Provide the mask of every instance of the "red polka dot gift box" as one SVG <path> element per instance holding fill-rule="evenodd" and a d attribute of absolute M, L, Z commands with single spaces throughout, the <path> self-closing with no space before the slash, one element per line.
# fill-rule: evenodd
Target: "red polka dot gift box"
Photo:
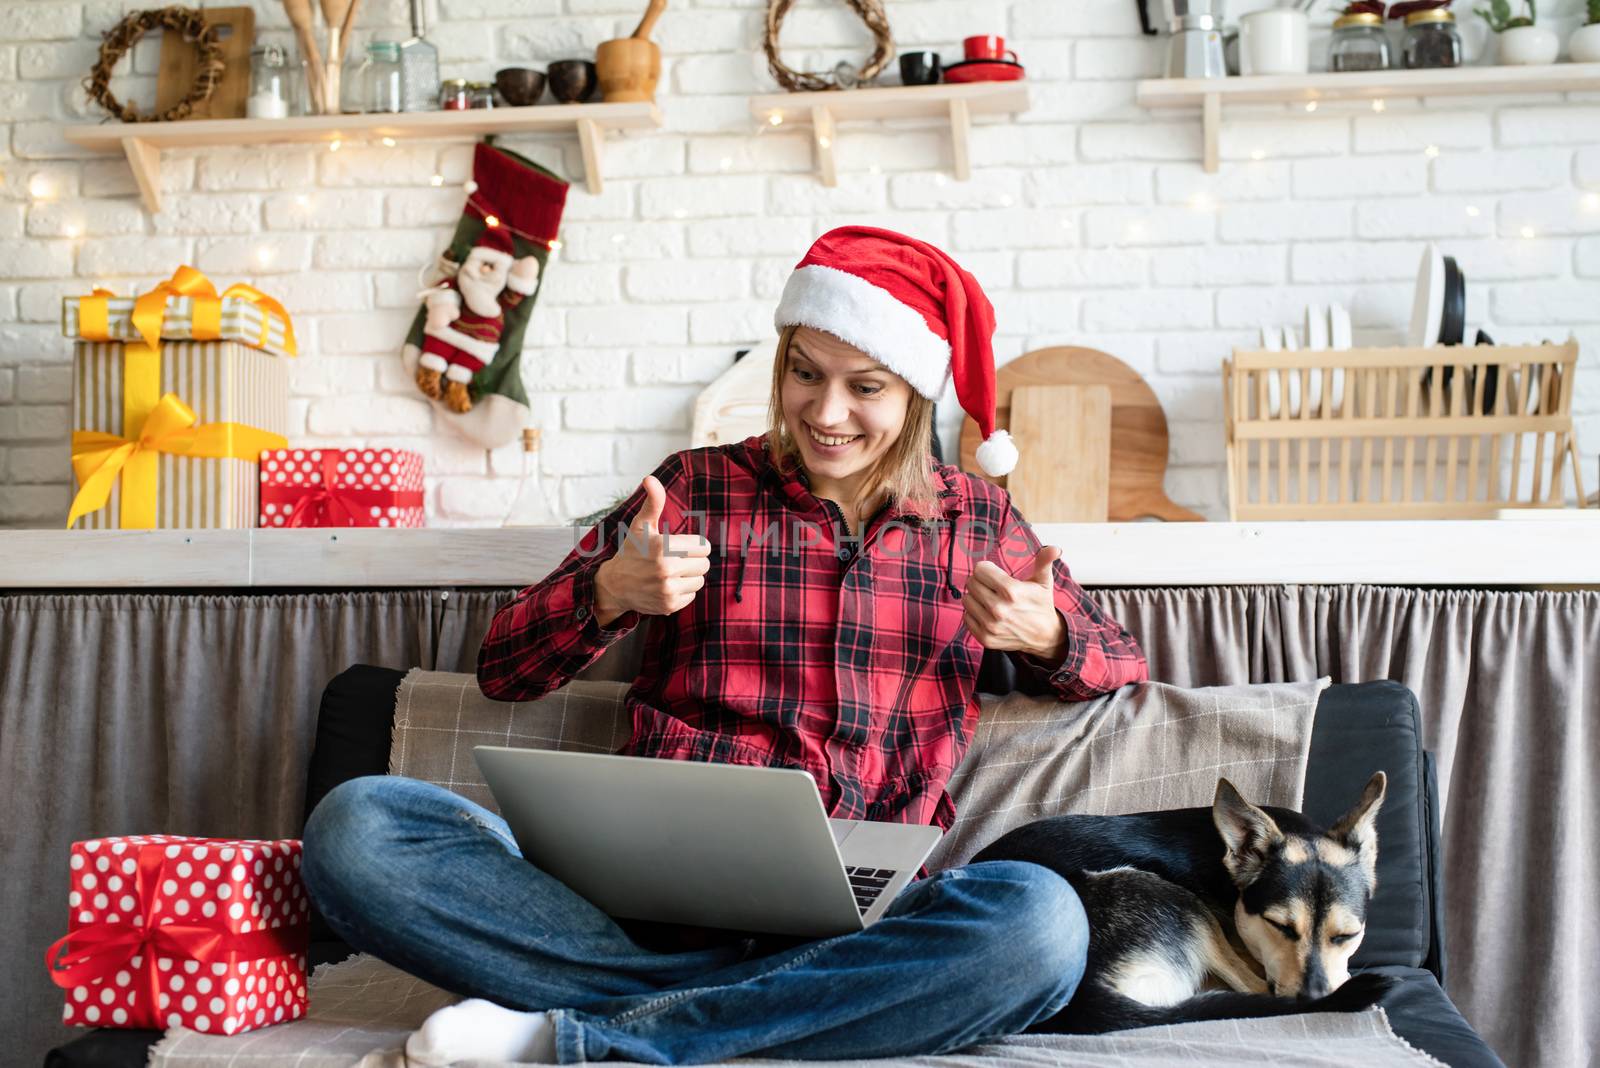
<path fill-rule="evenodd" d="M 420 453 L 390 448 L 366 449 L 287 449 L 263 451 L 260 457 L 260 528 L 315 527 L 424 527 L 423 465 Z"/>
<path fill-rule="evenodd" d="M 64 1024 L 94 1027 L 157 1028 L 182 1027 L 211 1034 L 232 1035 L 304 1016 L 307 1004 L 306 958 L 309 900 L 300 878 L 301 843 L 295 840 L 255 841 L 148 835 L 74 842 L 70 853 L 69 933 L 47 949 L 46 961 L 53 981 L 65 991 Z"/>

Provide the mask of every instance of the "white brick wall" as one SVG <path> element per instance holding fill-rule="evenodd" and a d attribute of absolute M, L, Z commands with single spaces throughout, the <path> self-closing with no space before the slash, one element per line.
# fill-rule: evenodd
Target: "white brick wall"
<path fill-rule="evenodd" d="M 1000 316 L 995 350 L 1002 361 L 1046 344 L 1086 344 L 1115 354 L 1145 375 L 1165 405 L 1172 439 L 1168 494 L 1214 519 L 1226 516 L 1218 365 L 1232 346 L 1252 343 L 1261 322 L 1300 323 L 1307 302 L 1344 301 L 1363 343 L 1395 343 L 1407 326 L 1416 258 L 1430 239 L 1457 257 L 1469 279 L 1469 320 L 1505 342 L 1577 335 L 1585 348 L 1575 399 L 1586 480 L 1593 486 L 1600 410 L 1600 103 L 1544 95 L 1390 102 L 1382 114 L 1363 104 L 1237 110 L 1223 128 L 1221 174 L 1203 174 L 1196 117 L 1137 108 L 1134 84 L 1158 69 L 1161 43 L 1140 37 L 1131 0 L 888 0 L 898 44 L 956 54 L 965 33 L 1004 32 L 1029 68 L 1034 107 L 1017 121 L 980 119 L 973 131 L 973 180 L 954 182 L 947 137 L 927 124 L 852 125 L 840 131 L 838 189 L 815 182 L 807 130 L 760 128 L 749 118 L 745 96 L 774 89 L 759 53 L 762 0 L 682 0 L 661 19 L 663 129 L 612 138 L 603 197 L 573 186 L 558 253 L 527 334 L 526 383 L 546 443 L 541 467 L 573 517 L 613 501 L 687 438 L 694 397 L 745 347 L 770 333 L 770 312 L 790 268 L 816 234 L 853 221 L 906 230 L 947 247 L 986 284 Z M 94 116 L 77 85 L 126 0 L 0 1 L 0 526 L 57 526 L 67 509 L 70 345 L 57 336 L 60 298 L 101 283 L 129 293 L 191 261 L 222 284 L 248 280 L 281 297 L 295 314 L 305 351 L 290 375 L 295 444 L 384 442 L 425 452 L 434 525 L 493 525 L 511 499 L 520 458 L 514 445 L 489 455 L 457 439 L 418 396 L 396 353 L 416 305 L 417 271 L 440 251 L 459 212 L 472 149 L 464 142 L 343 145 L 339 152 L 284 145 L 171 154 L 164 171 L 165 211 L 146 215 L 125 162 L 67 146 L 58 124 Z M 436 0 L 445 75 L 488 79 L 498 67 L 588 54 L 598 41 L 630 31 L 641 6 L 633 0 Z M 820 68 L 864 54 L 869 37 L 843 5 L 798 5 L 782 31 L 790 65 Z M 576 180 L 582 160 L 570 139 L 509 138 L 507 145 Z M 159 48 L 153 38 L 138 49 L 117 91 L 141 100 L 151 93 Z M 366 31 L 401 27 L 403 0 L 367 0 L 360 19 Z M 260 0 L 258 33 L 289 43 L 281 5 Z M 960 415 L 947 395 L 940 428 L 953 447 Z"/>

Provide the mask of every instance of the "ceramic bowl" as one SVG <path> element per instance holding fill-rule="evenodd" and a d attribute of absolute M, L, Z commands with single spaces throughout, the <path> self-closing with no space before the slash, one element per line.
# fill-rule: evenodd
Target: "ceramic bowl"
<path fill-rule="evenodd" d="M 508 105 L 515 107 L 530 106 L 536 104 L 543 93 L 546 80 L 545 74 L 535 70 L 517 67 L 501 69 L 495 74 L 495 87 Z"/>
<path fill-rule="evenodd" d="M 586 60 L 561 60 L 549 64 L 547 80 L 552 95 L 563 104 L 584 103 L 593 96 L 598 86 L 597 68 L 594 62 Z"/>

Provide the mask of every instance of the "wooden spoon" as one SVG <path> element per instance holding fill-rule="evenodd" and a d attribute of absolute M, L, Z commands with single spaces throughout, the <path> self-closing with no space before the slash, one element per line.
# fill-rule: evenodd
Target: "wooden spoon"
<path fill-rule="evenodd" d="M 340 53 L 339 58 L 342 62 L 347 51 L 356 17 L 362 0 L 348 0 L 340 26 Z"/>
<path fill-rule="evenodd" d="M 320 0 L 320 5 L 325 25 L 330 28 L 342 28 L 351 0 Z"/>
<path fill-rule="evenodd" d="M 637 27 L 630 36 L 635 39 L 648 40 L 655 24 L 666 6 L 666 0 L 650 0 L 647 10 Z"/>
<path fill-rule="evenodd" d="M 309 87 L 318 104 L 315 110 L 320 113 L 326 110 L 326 96 L 324 88 L 323 60 L 314 33 L 314 17 L 310 0 L 283 0 L 283 5 L 307 62 Z"/>

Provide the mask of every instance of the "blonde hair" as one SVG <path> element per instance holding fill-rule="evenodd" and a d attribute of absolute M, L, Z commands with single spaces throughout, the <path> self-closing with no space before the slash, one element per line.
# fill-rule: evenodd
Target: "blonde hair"
<path fill-rule="evenodd" d="M 899 435 L 869 471 L 855 500 L 849 503 L 864 523 L 870 516 L 868 509 L 876 509 L 882 495 L 897 502 L 902 510 L 923 518 L 934 518 L 939 514 L 930 443 L 934 418 L 934 402 L 912 390 L 906 417 Z M 787 472 L 801 465 L 801 454 L 784 421 L 781 392 L 789 367 L 789 347 L 797 326 L 791 325 L 782 329 L 777 347 L 769 406 L 767 447 L 774 464 L 782 471 Z"/>

